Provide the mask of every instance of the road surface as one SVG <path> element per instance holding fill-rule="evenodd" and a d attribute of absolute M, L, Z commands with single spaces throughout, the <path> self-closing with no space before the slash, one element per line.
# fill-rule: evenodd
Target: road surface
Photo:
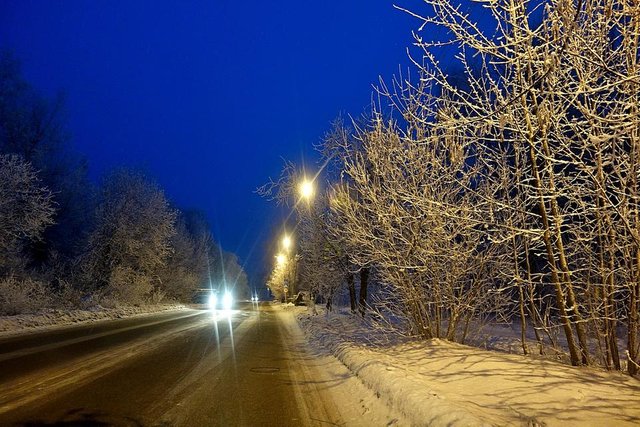
<path fill-rule="evenodd" d="M 59 426 L 93 425 L 172 426 L 282 426 L 393 425 L 400 419 L 361 389 L 362 385 L 328 357 L 310 354 L 292 317 L 279 306 L 245 303 L 229 314 L 215 313 L 205 310 L 189 310 L 107 322 L 0 340 L 0 425 Z"/>

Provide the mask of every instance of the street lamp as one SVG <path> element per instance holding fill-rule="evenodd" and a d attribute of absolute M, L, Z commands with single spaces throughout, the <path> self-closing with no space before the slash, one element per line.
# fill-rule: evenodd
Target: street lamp
<path fill-rule="evenodd" d="M 283 248 L 287 251 L 290 249 L 292 242 L 290 236 L 286 235 L 285 235 L 282 240 L 282 244 Z"/>
<path fill-rule="evenodd" d="M 276 256 L 277 265 L 282 266 L 286 263 L 286 256 L 283 254 L 281 253 Z"/>
<path fill-rule="evenodd" d="M 302 182 L 299 187 L 299 191 L 302 198 L 309 200 L 311 199 L 314 193 L 314 187 L 313 182 L 305 178 Z"/>

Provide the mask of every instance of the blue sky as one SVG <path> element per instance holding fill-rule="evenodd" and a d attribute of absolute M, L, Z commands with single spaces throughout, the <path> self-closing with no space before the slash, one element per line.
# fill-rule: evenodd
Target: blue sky
<path fill-rule="evenodd" d="M 54 1 L 0 0 L 0 48 L 11 49 L 23 63 L 24 77 L 45 94 L 53 95 L 62 90 L 66 97 L 66 114 L 74 148 L 87 158 L 95 180 L 112 168 L 123 165 L 142 168 L 159 181 L 169 196 L 182 207 L 204 209 L 215 233 L 225 250 L 237 253 L 254 281 L 260 279 L 269 246 L 285 213 L 254 193 L 256 187 L 279 174 L 283 157 L 313 170 L 317 160 L 313 148 L 339 112 L 357 115 L 366 110 L 379 75 L 388 78 L 409 64 L 405 49 L 413 42 L 411 33 L 420 23 L 394 8 L 390 0 L 324 1 L 170 1 L 60 0 Z M 423 2 L 412 0 L 401 3 L 420 11 Z"/>

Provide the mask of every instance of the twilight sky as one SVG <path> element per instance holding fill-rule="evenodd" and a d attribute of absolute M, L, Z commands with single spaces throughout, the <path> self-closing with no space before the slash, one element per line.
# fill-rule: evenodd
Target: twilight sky
<path fill-rule="evenodd" d="M 417 21 L 392 7 L 392 0 L 261 1 L 221 0 L 198 1 L 72 0 L 0 0 L 0 49 L 12 49 L 23 64 L 24 78 L 48 96 L 63 91 L 66 95 L 66 112 L 74 148 L 88 159 L 93 179 L 120 165 L 143 168 L 164 187 L 168 196 L 182 207 L 204 209 L 223 248 L 238 254 L 253 281 L 260 280 L 270 241 L 276 235 L 284 213 L 254 193 L 256 187 L 279 175 L 283 157 L 313 170 L 317 165 L 312 146 L 328 128 L 331 120 L 343 111 L 357 115 L 365 110 L 379 74 L 387 79 L 408 63 L 405 48 L 412 43 L 411 30 L 418 27 Z M 425 10 L 419 0 L 395 0 L 415 10 Z"/>

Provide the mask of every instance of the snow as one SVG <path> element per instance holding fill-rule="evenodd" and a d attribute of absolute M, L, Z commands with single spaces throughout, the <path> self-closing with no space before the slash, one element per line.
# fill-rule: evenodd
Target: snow
<path fill-rule="evenodd" d="M 358 318 L 347 313 L 334 313 L 314 316 L 306 312 L 298 312 L 298 319 L 310 342 L 317 347 L 327 349 L 367 386 L 392 406 L 406 415 L 414 425 L 451 426 L 514 425 L 541 426 L 622 426 L 640 425 L 640 381 L 621 373 L 604 371 L 592 368 L 576 368 L 550 360 L 536 360 L 519 355 L 485 350 L 440 340 L 401 342 L 389 344 L 376 343 L 376 331 Z"/>
<path fill-rule="evenodd" d="M 173 311 L 184 310 L 189 307 L 181 304 L 158 304 L 156 305 L 122 306 L 111 308 L 105 308 L 100 306 L 96 306 L 86 310 L 58 310 L 54 309 L 32 314 L 26 314 L 10 316 L 0 316 L 0 337 L 5 337 L 13 335 L 21 334 L 40 331 L 47 329 L 55 329 L 67 326 L 108 320 L 119 319 L 127 317 L 141 316 L 166 311 Z"/>
<path fill-rule="evenodd" d="M 294 315 L 306 310 L 306 307 L 297 307 L 290 304 L 273 304 L 281 306 L 278 315 L 282 327 L 281 332 L 287 352 L 291 355 L 290 368 L 298 393 L 299 408 L 306 409 L 309 420 L 333 420 L 337 425 L 354 426 L 404 426 L 412 424 L 407 418 L 397 410 L 381 403 L 380 397 L 360 381 L 335 357 L 322 347 L 309 346 L 303 332 L 296 321 Z"/>

